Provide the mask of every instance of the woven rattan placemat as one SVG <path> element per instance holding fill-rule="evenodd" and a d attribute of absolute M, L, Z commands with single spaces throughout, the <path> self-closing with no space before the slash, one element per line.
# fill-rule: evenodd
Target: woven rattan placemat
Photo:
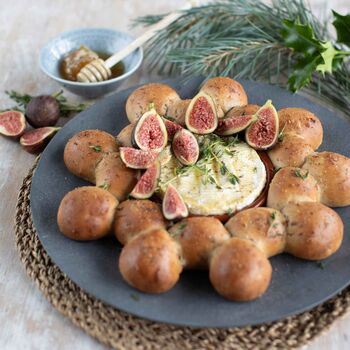
<path fill-rule="evenodd" d="M 52 305 L 76 325 L 101 342 L 116 349 L 152 349 L 167 350 L 174 349 L 178 350 L 193 349 L 213 350 L 230 349 L 287 349 L 296 348 L 308 342 L 330 327 L 332 323 L 341 316 L 345 314 L 350 304 L 350 287 L 345 290 L 337 296 L 313 309 L 296 316 L 289 317 L 281 321 L 250 327 L 223 329 L 196 329 L 167 325 L 141 319 L 115 309 L 91 296 L 70 280 L 51 260 L 43 248 L 38 238 L 31 218 L 29 197 L 32 177 L 36 166 L 35 164 L 25 179 L 19 193 L 15 221 L 16 243 L 21 260 L 27 273 Z"/>

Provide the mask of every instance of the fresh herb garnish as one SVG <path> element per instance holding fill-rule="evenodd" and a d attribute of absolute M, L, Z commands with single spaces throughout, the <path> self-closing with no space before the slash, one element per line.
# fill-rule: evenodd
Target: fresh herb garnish
<path fill-rule="evenodd" d="M 282 142 L 284 138 L 285 135 L 284 132 L 285 127 L 283 127 L 282 131 L 281 129 L 278 135 L 278 142 Z"/>
<path fill-rule="evenodd" d="M 304 180 L 308 177 L 309 172 L 307 170 L 303 175 L 300 169 L 295 169 L 294 173 L 296 174 L 294 175 Z"/>
<path fill-rule="evenodd" d="M 141 300 L 140 299 L 139 295 L 132 293 L 131 295 L 130 293 L 130 297 L 134 300 L 137 301 Z"/>
<path fill-rule="evenodd" d="M 104 189 L 104 190 L 108 190 L 110 186 L 111 185 L 106 182 L 105 182 L 99 186 L 97 187 Z"/>
<path fill-rule="evenodd" d="M 276 218 L 276 212 L 273 211 L 270 216 L 270 217 L 273 222 Z"/>
<path fill-rule="evenodd" d="M 88 147 L 92 149 L 96 152 L 101 152 L 102 150 L 101 146 L 99 145 L 92 145 Z"/>
<path fill-rule="evenodd" d="M 233 210 L 234 209 L 230 208 L 226 211 L 227 215 L 231 216 L 233 214 Z"/>
<path fill-rule="evenodd" d="M 320 269 L 325 269 L 326 265 L 325 262 L 319 261 L 317 261 L 316 264 Z"/>
<path fill-rule="evenodd" d="M 149 111 L 153 109 L 155 109 L 155 105 L 154 102 L 150 102 L 152 103 L 149 103 L 148 107 Z"/>

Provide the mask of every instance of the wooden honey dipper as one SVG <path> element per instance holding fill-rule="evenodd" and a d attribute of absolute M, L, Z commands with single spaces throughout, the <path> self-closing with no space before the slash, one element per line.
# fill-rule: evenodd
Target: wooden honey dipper
<path fill-rule="evenodd" d="M 157 23 L 151 26 L 146 32 L 136 39 L 130 44 L 124 48 L 120 51 L 114 54 L 105 61 L 100 58 L 96 59 L 89 63 L 81 69 L 77 76 L 77 80 L 80 82 L 87 83 L 100 82 L 108 79 L 112 76 L 111 68 L 126 57 L 136 49 L 140 47 L 155 35 L 157 31 L 165 28 L 177 19 L 182 15 L 182 11 L 189 9 L 197 4 L 197 0 L 190 0 L 187 5 L 186 5 L 175 12 L 171 13 L 165 17 Z"/>

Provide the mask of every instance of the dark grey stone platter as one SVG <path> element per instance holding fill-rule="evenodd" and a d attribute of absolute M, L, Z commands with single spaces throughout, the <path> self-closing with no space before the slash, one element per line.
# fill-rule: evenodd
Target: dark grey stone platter
<path fill-rule="evenodd" d="M 40 240 L 50 257 L 73 281 L 90 294 L 116 308 L 147 319 L 179 325 L 186 325 L 196 327 L 226 327 L 252 325 L 276 320 L 307 310 L 328 299 L 350 283 L 350 207 L 337 209 L 345 224 L 345 233 L 342 247 L 337 253 L 322 264 L 300 260 L 285 254 L 272 258 L 273 272 L 272 282 L 266 294 L 256 301 L 241 303 L 227 301 L 215 293 L 209 282 L 207 272 L 189 271 L 184 272 L 178 284 L 169 292 L 159 295 L 147 295 L 135 290 L 124 283 L 117 267 L 117 260 L 121 248 L 113 237 L 91 242 L 76 242 L 64 237 L 59 231 L 56 222 L 56 215 L 59 204 L 63 196 L 72 189 L 87 183 L 68 172 L 63 161 L 63 153 L 64 147 L 69 138 L 82 129 L 101 129 L 115 135 L 126 125 L 125 102 L 133 88 L 115 94 L 101 100 L 69 122 L 55 137 L 43 153 L 33 179 L 31 193 L 31 206 L 33 218 Z M 304 107 L 318 115 L 324 126 L 324 142 L 321 149 L 338 152 L 350 157 L 350 119 L 339 117 L 328 110 L 306 99 L 270 85 L 248 81 L 242 81 L 251 103 L 262 104 L 268 99 L 272 100 L 277 109 L 284 107 Z M 184 85 L 178 80 L 165 81 L 178 91 L 182 98 L 190 98 L 196 93 L 201 82 L 201 78 L 196 78 Z"/>

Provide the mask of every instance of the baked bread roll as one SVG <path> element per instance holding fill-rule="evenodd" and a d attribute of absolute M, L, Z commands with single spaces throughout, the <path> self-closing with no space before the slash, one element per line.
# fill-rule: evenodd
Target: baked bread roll
<path fill-rule="evenodd" d="M 314 152 L 313 148 L 311 146 L 306 139 L 300 136 L 292 134 L 284 134 L 282 141 L 278 141 L 274 147 L 268 151 L 268 155 L 272 162 L 275 168 L 280 168 L 289 166 L 294 167 L 301 167 L 305 160 L 307 156 Z"/>
<path fill-rule="evenodd" d="M 232 217 L 225 225 L 226 228 L 232 236 L 252 241 L 268 258 L 283 252 L 285 247 L 286 238 L 285 219 L 281 212 L 275 209 L 259 207 L 260 208 L 254 208 L 243 210 Z"/>
<path fill-rule="evenodd" d="M 118 151 L 118 147 L 115 138 L 111 135 L 103 131 L 97 130 L 85 130 L 74 135 L 67 143 L 64 150 L 64 162 L 69 171 L 75 175 L 95 184 L 95 169 L 97 164 L 102 158 L 105 153 Z"/>
<path fill-rule="evenodd" d="M 220 295 L 230 300 L 243 301 L 247 301 L 255 299 L 262 295 L 267 289 L 270 283 L 272 272 L 272 268 L 270 262 L 262 251 L 256 247 L 254 243 L 250 241 L 234 237 L 214 250 L 210 263 L 210 280 L 213 286 Z"/>
<path fill-rule="evenodd" d="M 287 252 L 297 257 L 309 260 L 318 260 L 326 258 L 333 254 L 337 251 L 341 244 L 343 236 L 343 224 L 341 219 L 337 213 L 333 210 L 320 203 L 310 202 L 303 202 L 301 203 L 293 203 L 288 205 L 283 208 L 282 213 L 287 217 L 287 233 L 286 252 Z"/>
<path fill-rule="evenodd" d="M 164 229 L 159 229 L 153 231 L 137 235 L 122 250 L 119 260 L 119 270 L 125 280 L 132 286 L 146 293 L 162 293 L 172 288 L 177 282 L 182 271 L 182 265 L 179 256 L 179 247 Z"/>
<path fill-rule="evenodd" d="M 330 207 L 341 207 L 350 205 L 350 158 L 333 152 L 323 152 L 319 153 L 315 153 L 308 156 L 305 163 L 302 168 L 310 173 L 318 182 L 321 192 L 321 202 Z"/>
<path fill-rule="evenodd" d="M 58 210 L 57 221 L 60 231 L 66 236 L 75 240 L 93 240 L 101 238 L 105 236 L 110 232 L 112 225 L 116 208 L 118 204 L 117 199 L 107 191 L 97 187 L 91 186 L 83 186 L 75 189 L 65 195 L 61 202 Z"/>
<path fill-rule="evenodd" d="M 116 140 L 119 146 L 122 147 L 133 147 L 132 142 L 132 134 L 135 124 L 133 123 L 134 124 L 129 124 L 121 130 L 117 136 L 116 135 Z"/>
<path fill-rule="evenodd" d="M 246 93 L 244 89 L 240 83 L 230 78 L 226 77 L 216 77 L 210 79 L 205 82 L 200 91 L 204 92 L 210 96 L 213 100 L 216 106 L 218 115 L 219 118 L 223 118 L 226 113 L 232 108 L 238 106 L 244 106 L 248 104 L 248 99 Z"/>
<path fill-rule="evenodd" d="M 284 135 L 288 134 L 292 134 L 297 135 L 303 137 L 306 142 L 315 150 L 322 144 L 323 136 L 323 130 L 322 125 L 318 117 L 311 112 L 305 109 L 301 108 L 286 108 L 278 111 L 279 121 L 279 126 L 281 131 L 283 131 Z"/>
<path fill-rule="evenodd" d="M 114 233 L 119 242 L 124 245 L 136 235 L 142 233 L 157 229 L 166 229 L 167 222 L 163 216 L 160 205 L 149 200 L 126 200 L 119 205 L 116 211 L 114 223 Z"/>
<path fill-rule="evenodd" d="M 267 207 L 278 209 L 280 210 L 289 203 L 307 201 L 316 202 L 320 202 L 320 190 L 317 182 L 315 178 L 305 170 L 293 167 L 287 167 L 279 170 L 273 178 L 270 184 L 267 199 Z"/>
<path fill-rule="evenodd" d="M 169 86 L 164 84 L 156 83 L 150 83 L 142 86 L 133 91 L 128 98 L 126 104 L 126 113 L 130 123 L 134 123 L 145 113 L 150 110 L 150 104 L 154 104 L 155 109 L 159 115 L 163 116 L 166 115 L 169 108 L 175 101 L 179 101 L 180 98 L 176 91 Z"/>
<path fill-rule="evenodd" d="M 174 119 L 179 124 L 183 126 L 185 125 L 185 117 L 187 109 L 191 101 L 191 99 L 187 99 L 183 100 L 179 99 L 181 100 L 176 101 L 170 105 L 169 106 L 168 110 L 166 115 Z"/>
<path fill-rule="evenodd" d="M 97 165 L 95 170 L 96 186 L 103 188 L 107 190 L 112 194 L 120 201 L 124 201 L 135 186 L 138 180 L 140 173 L 139 171 L 126 167 L 126 166 L 121 159 L 119 153 L 109 153 L 104 155 L 101 161 Z"/>
<path fill-rule="evenodd" d="M 217 219 L 213 217 L 192 217 L 180 221 L 170 228 L 169 233 L 180 245 L 182 249 L 182 255 L 186 268 L 191 269 L 203 269 L 208 267 L 209 259 L 211 253 L 215 248 L 223 243 L 231 237 L 221 222 Z"/>

